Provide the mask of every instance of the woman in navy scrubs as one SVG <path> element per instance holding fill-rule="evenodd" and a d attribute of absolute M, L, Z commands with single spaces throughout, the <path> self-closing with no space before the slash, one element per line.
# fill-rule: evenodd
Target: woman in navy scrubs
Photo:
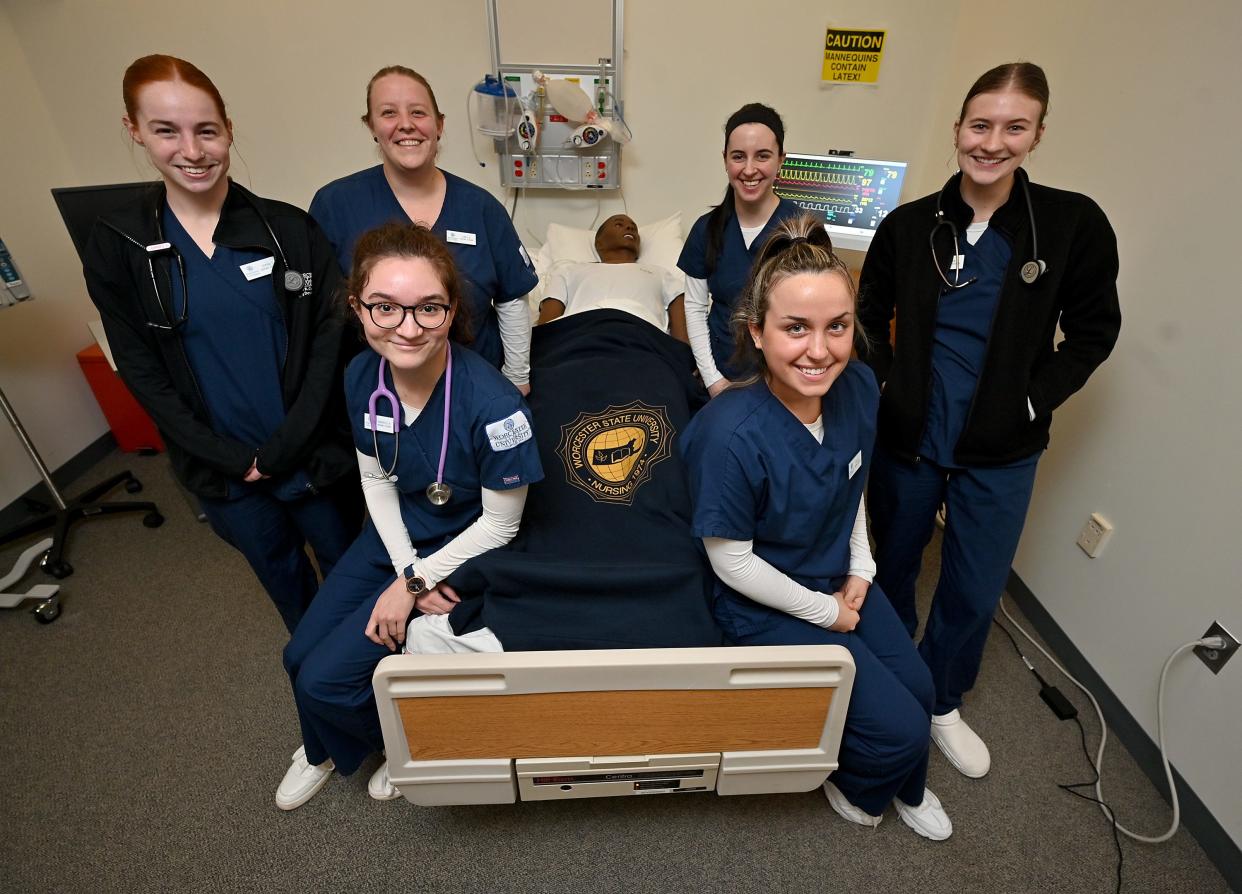
<path fill-rule="evenodd" d="M 469 312 L 462 281 L 446 246 L 426 228 L 394 222 L 365 233 L 355 246 L 348 301 L 369 346 L 349 364 L 344 388 L 370 519 L 329 578 L 284 652 L 304 739 L 275 795 L 279 808 L 291 811 L 315 795 L 335 769 L 348 776 L 383 743 L 371 680 L 377 662 L 403 645 L 411 616 L 447 614 L 460 600 L 442 581 L 466 560 L 508 542 L 518 530 L 528 485 L 543 477 L 528 412 L 517 389 L 481 357 L 461 345 L 469 340 Z M 368 789 L 377 800 L 397 797 L 384 764 L 373 774 Z"/>
<path fill-rule="evenodd" d="M 363 232 L 386 222 L 421 223 L 447 242 L 461 275 L 474 326 L 473 349 L 505 374 L 525 394 L 529 392 L 529 351 L 531 323 L 524 298 L 535 286 L 538 278 L 503 206 L 485 190 L 435 166 L 445 122 L 428 81 L 405 66 L 387 66 L 374 74 L 367 87 L 367 111 L 362 117 L 379 148 L 383 163 L 329 183 L 317 192 L 309 209 L 336 249 L 343 270 L 348 270 L 355 242 Z"/>
<path fill-rule="evenodd" d="M 213 530 L 245 556 L 291 633 L 319 587 L 303 546 L 309 542 L 326 576 L 356 535 L 361 516 L 339 388 L 341 323 L 331 300 L 340 277 L 330 245 L 305 211 L 256 196 L 228 179 L 233 129 L 217 88 L 196 66 L 171 56 L 153 55 L 135 60 L 123 77 L 124 125 L 160 174 L 160 182 L 141 201 L 101 218 L 93 230 L 84 267 L 89 294 L 99 310 L 120 375 L 162 433 L 176 477 L 198 500 Z"/>
<path fill-rule="evenodd" d="M 736 384 L 700 411 L 688 426 L 679 446 L 689 470 L 693 505 L 692 533 L 701 538 L 717 580 L 712 608 L 716 619 L 730 641 L 741 645 L 836 644 L 849 648 L 857 669 L 839 755 L 839 768 L 823 785 L 830 804 L 844 819 L 869 827 L 877 825 L 890 801 L 904 823 L 926 838 L 944 840 L 953 828 L 937 797 L 926 788 L 932 689 L 929 674 L 881 589 L 869 583 L 873 574 L 862 497 L 874 439 L 874 421 L 879 392 L 870 369 L 849 359 L 855 343 L 856 294 L 847 269 L 834 253 L 821 223 L 809 215 L 784 222 L 759 255 L 753 279 L 741 297 L 734 317 L 737 354 L 759 373 Z"/>
<path fill-rule="evenodd" d="M 725 124 L 724 164 L 729 183 L 721 203 L 694 223 L 677 264 L 686 275 L 685 308 L 688 334 L 701 377 L 713 398 L 728 386 L 731 380 L 744 372 L 732 365 L 733 341 L 730 319 L 760 249 L 782 221 L 800 214 L 797 204 L 777 196 L 772 189 L 784 158 L 784 125 L 777 111 L 765 105 L 751 102 L 734 112 Z"/>
<path fill-rule="evenodd" d="M 1021 164 L 1043 136 L 1049 93 L 1044 71 L 1032 63 L 1012 63 L 989 70 L 970 88 L 953 131 L 959 170 L 940 191 L 894 210 L 879 227 L 861 273 L 861 319 L 871 332 L 885 332 L 896 315 L 895 346 L 878 340 L 862 355 L 885 387 L 879 410 L 877 453 L 869 484 L 869 499 L 877 544 L 878 577 L 911 636 L 916 631 L 915 582 L 939 505 L 947 506 L 940 575 L 919 649 L 931 670 L 936 692 L 931 738 L 960 772 L 975 779 L 988 773 L 991 758 L 985 743 L 961 718 L 959 708 L 977 676 L 988 631 L 1016 551 L 1032 491 L 1038 458 L 1047 445 L 1052 411 L 1082 386 L 1115 345 L 1120 324 L 1116 238 L 1102 210 L 1086 196 L 1029 183 Z M 1058 324 L 1065 338 L 1056 344 Z"/>

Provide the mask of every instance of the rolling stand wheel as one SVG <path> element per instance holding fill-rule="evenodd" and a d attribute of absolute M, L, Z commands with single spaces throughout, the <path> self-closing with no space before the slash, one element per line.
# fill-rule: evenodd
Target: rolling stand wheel
<path fill-rule="evenodd" d="M 164 523 L 165 519 L 163 515 L 158 512 L 153 511 L 146 514 L 142 520 L 143 525 L 148 528 L 158 528 Z"/>
<path fill-rule="evenodd" d="M 46 557 L 40 565 L 46 573 L 57 579 L 63 579 L 73 574 L 74 568 L 66 561 L 62 560 L 49 561 Z"/>
<path fill-rule="evenodd" d="M 37 621 L 42 624 L 49 624 L 56 620 L 61 614 L 61 608 L 58 596 L 54 595 L 47 599 L 38 603 L 35 607 L 32 612 L 35 616 Z"/>
<path fill-rule="evenodd" d="M 125 482 L 125 489 L 127 493 L 134 494 L 141 492 L 143 489 L 142 483 L 137 479 L 131 478 Z"/>

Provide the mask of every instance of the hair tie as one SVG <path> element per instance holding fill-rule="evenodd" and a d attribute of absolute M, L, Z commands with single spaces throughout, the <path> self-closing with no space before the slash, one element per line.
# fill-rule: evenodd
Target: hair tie
<path fill-rule="evenodd" d="M 808 237 L 804 235 L 796 235 L 789 238 L 788 244 L 791 246 L 801 243 L 808 243 L 809 241 Z"/>

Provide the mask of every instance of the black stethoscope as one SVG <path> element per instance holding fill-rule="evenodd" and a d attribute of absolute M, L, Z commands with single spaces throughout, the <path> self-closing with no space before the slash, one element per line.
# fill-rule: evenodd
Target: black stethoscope
<path fill-rule="evenodd" d="M 937 272 L 945 286 L 951 290 L 963 289 L 977 281 L 977 277 L 971 277 L 962 282 L 961 275 L 965 257 L 960 253 L 959 240 L 959 231 L 954 222 L 945 216 L 942 209 L 942 202 L 945 191 L 955 181 L 949 180 L 938 194 L 934 218 L 935 223 L 929 237 L 932 256 Z M 1026 173 L 1020 168 L 1015 171 L 1015 178 L 1022 187 L 1031 228 L 1033 259 L 1024 263 L 1020 270 L 1020 278 L 1028 285 L 1035 283 L 1047 270 L 1047 264 L 1039 258 L 1036 227 Z M 935 240 L 936 233 L 942 227 L 947 227 L 951 234 L 953 245 L 953 258 L 950 269 L 954 274 L 953 282 L 946 276 L 939 262 L 936 251 Z"/>
<path fill-rule="evenodd" d="M 148 327 L 171 332 L 183 326 L 188 321 L 189 302 L 188 282 L 182 253 L 164 238 L 162 223 L 162 204 L 155 209 L 156 242 L 147 246 L 108 221 L 100 219 L 102 223 L 145 251 L 154 295 L 166 322 L 145 321 Z M 172 304 L 166 305 L 161 295 L 154 269 L 153 256 L 170 252 L 177 265 L 183 298 L 182 310 L 177 319 L 172 320 L 169 308 Z M 254 211 L 269 234 L 284 269 L 283 282 L 285 290 L 292 293 L 302 290 L 304 283 L 303 273 L 291 269 L 281 244 L 268 220 L 252 197 L 242 189 L 238 191 Z"/>

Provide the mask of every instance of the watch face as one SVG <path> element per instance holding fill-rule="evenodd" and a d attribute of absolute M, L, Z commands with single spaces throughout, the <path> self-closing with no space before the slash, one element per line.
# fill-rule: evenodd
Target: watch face
<path fill-rule="evenodd" d="M 408 592 L 414 595 L 419 595 L 427 590 L 425 582 L 422 578 L 415 576 L 409 576 L 406 580 L 406 587 Z"/>

